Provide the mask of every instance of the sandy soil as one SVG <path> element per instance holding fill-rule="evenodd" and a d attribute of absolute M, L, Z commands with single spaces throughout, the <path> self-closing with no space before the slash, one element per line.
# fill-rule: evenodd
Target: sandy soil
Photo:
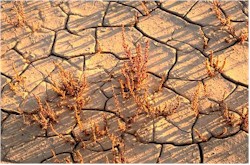
<path fill-rule="evenodd" d="M 247 2 L 239 2 L 235 1 L 221 2 L 220 9 L 223 18 L 231 18 L 230 26 L 235 30 L 235 36 L 232 35 L 216 16 L 211 2 L 186 1 L 148 2 L 143 5 L 139 2 L 106 2 L 98 1 L 94 2 L 66 1 L 29 1 L 22 4 L 25 18 L 24 26 L 17 26 L 13 25 L 17 19 L 17 14 L 12 2 L 1 2 L 1 152 L 1 161 L 6 162 L 47 163 L 56 162 L 101 163 L 116 162 L 139 163 L 248 163 L 248 40 L 241 43 L 236 38 L 248 30 L 247 24 L 248 18 Z M 149 42 L 148 76 L 146 81 L 147 87 L 150 91 L 152 100 L 158 107 L 169 110 L 178 103 L 175 113 L 165 116 L 161 115 L 153 118 L 143 113 L 135 117 L 137 110 L 137 105 L 131 98 L 123 99 L 118 79 L 121 75 L 121 69 L 128 58 L 124 52 L 122 37 L 122 25 L 124 25 L 126 40 L 129 47 L 134 53 L 138 42 L 145 48 L 145 41 Z M 60 98 L 53 89 L 51 76 L 56 81 L 60 81 L 59 67 L 54 64 L 58 64 L 75 76 L 85 74 L 89 86 L 83 97 L 91 99 L 79 112 L 82 127 L 78 122 L 75 112 L 65 105 L 60 105 Z M 31 116 L 40 108 L 34 96 L 40 96 L 42 104 L 48 103 L 58 117 L 58 122 L 53 124 L 54 131 L 50 128 L 42 129 L 39 123 L 31 120 Z M 210 55 L 213 50 L 214 60 L 219 59 L 219 67 L 226 61 L 222 72 L 210 78 L 205 64 Z M 81 130 L 91 130 L 93 122 L 98 124 L 101 130 L 107 122 L 109 136 L 105 134 L 93 141 L 93 132 L 85 133 Z M 231 118 L 229 123 L 221 111 L 228 109 Z M 193 109 L 193 103 L 197 97 L 197 115 Z M 157 91 L 163 75 L 164 80 L 162 89 Z M 17 80 L 20 75 L 23 80 L 24 89 Z M 118 112 L 116 100 L 120 102 L 120 111 Z M 116 142 L 111 140 L 110 134 L 116 137 Z M 199 86 L 200 92 L 196 94 Z M 125 131 L 120 127 L 125 126 Z"/>

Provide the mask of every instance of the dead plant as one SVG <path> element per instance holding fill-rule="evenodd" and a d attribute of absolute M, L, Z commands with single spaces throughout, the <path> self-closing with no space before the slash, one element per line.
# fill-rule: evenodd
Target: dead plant
<path fill-rule="evenodd" d="M 227 105 L 224 101 L 224 100 L 219 103 L 219 104 L 222 115 L 222 116 L 225 120 L 227 124 L 228 125 L 234 127 L 241 124 L 240 122 L 239 124 L 239 122 L 233 113 L 230 113 Z"/>
<path fill-rule="evenodd" d="M 220 7 L 220 2 L 218 0 L 214 0 L 212 3 L 212 9 L 214 12 L 216 16 L 219 20 L 220 22 L 222 27 L 240 43 L 242 43 L 248 39 L 248 32 L 245 32 L 242 30 L 240 35 L 237 35 L 236 32 L 235 28 L 232 26 L 231 22 L 231 18 L 229 15 L 228 17 L 223 14 Z M 227 39 L 225 41 L 227 42 L 231 42 Z M 247 24 L 247 30 L 248 28 L 248 22 Z"/>
<path fill-rule="evenodd" d="M 197 135 L 202 141 L 202 142 L 206 142 L 208 139 L 204 136 L 201 134 L 200 133 L 197 129 L 194 128 L 194 130 Z"/>
<path fill-rule="evenodd" d="M 12 2 L 13 6 L 12 10 L 14 15 L 14 18 L 11 18 L 7 15 L 4 16 L 4 20 L 8 23 L 12 25 L 17 27 L 21 27 L 25 25 L 26 24 L 26 20 L 25 13 L 23 5 L 23 1 L 14 1 Z"/>
<path fill-rule="evenodd" d="M 125 132 L 127 128 L 126 129 L 126 124 L 120 121 L 120 118 L 118 121 L 118 128 L 122 131 L 120 132 Z"/>
<path fill-rule="evenodd" d="M 86 79 L 84 75 L 81 75 L 81 77 L 79 79 L 74 77 L 74 75 L 68 71 L 64 70 L 63 67 L 57 64 L 55 64 L 59 70 L 60 83 L 59 81 L 59 83 L 53 80 L 52 76 L 50 76 L 52 81 L 52 88 L 57 94 L 61 96 L 61 99 L 65 101 L 66 100 L 71 101 L 71 104 L 70 102 L 66 102 L 67 106 L 72 108 L 73 109 L 74 109 L 74 105 L 76 105 L 77 109 L 81 109 L 86 105 L 89 100 L 89 97 L 85 98 L 84 99 L 83 95 L 86 90 L 88 86 Z"/>
<path fill-rule="evenodd" d="M 129 59 L 124 65 L 122 69 L 122 74 L 125 80 L 119 80 L 121 85 L 122 83 L 124 88 L 123 90 L 129 91 L 129 92 L 135 99 L 135 92 L 145 88 L 145 84 L 144 84 L 147 77 L 147 67 L 148 57 L 149 43 L 147 40 L 144 52 L 144 54 L 142 54 L 142 49 L 140 44 L 137 44 L 136 49 L 136 55 L 132 55 L 132 54 L 129 47 L 128 46 L 125 39 L 125 30 L 123 26 L 122 31 L 123 46 L 125 53 L 125 54 L 128 58 Z"/>
<path fill-rule="evenodd" d="M 83 126 L 80 115 L 80 112 L 77 108 L 75 104 L 74 106 L 75 118 L 79 126 L 79 128 L 82 132 L 83 130 Z"/>
<path fill-rule="evenodd" d="M 38 113 L 42 115 L 40 117 L 44 116 L 42 117 L 46 118 L 48 117 L 50 121 L 57 123 L 58 122 L 57 118 L 58 118 L 56 114 L 52 108 L 50 106 L 46 100 L 45 103 L 45 107 L 41 101 L 40 97 L 39 97 L 35 95 L 34 96 L 39 106 Z"/>
<path fill-rule="evenodd" d="M 99 140 L 98 139 L 108 134 L 107 130 L 105 129 L 101 129 L 99 125 L 92 121 L 90 122 L 91 126 L 91 132 L 92 132 L 91 136 L 92 134 L 91 138 L 94 143 L 95 143 Z"/>
<path fill-rule="evenodd" d="M 9 82 L 9 86 L 10 88 L 15 94 L 23 96 L 22 97 L 22 98 L 26 97 L 22 94 L 24 94 L 23 92 L 27 91 L 25 84 L 25 77 L 19 75 L 17 71 L 14 63 L 12 63 L 12 67 L 14 72 L 14 75 L 11 82 Z"/>
<path fill-rule="evenodd" d="M 164 83 L 165 82 L 165 78 L 167 74 L 163 74 L 161 75 L 161 79 L 158 89 L 158 91 L 161 91 Z"/>
<path fill-rule="evenodd" d="M 218 55 L 216 59 L 214 59 L 213 55 L 213 51 L 211 51 L 209 58 L 210 59 L 206 59 L 206 64 L 207 74 L 211 77 L 213 77 L 217 75 L 217 73 L 222 73 L 224 68 L 226 64 L 226 57 L 223 61 L 221 65 L 219 65 L 220 61 Z"/>
<path fill-rule="evenodd" d="M 52 148 L 51 150 L 51 154 L 52 153 L 54 160 L 55 158 L 54 162 L 56 163 L 60 163 L 60 161 L 57 157 L 55 152 Z"/>
<path fill-rule="evenodd" d="M 191 103 L 191 107 L 194 112 L 196 117 L 199 115 L 199 100 L 201 87 L 202 83 L 200 82 L 199 82 L 195 92 L 193 95 L 193 98 Z"/>
<path fill-rule="evenodd" d="M 151 14 L 150 13 L 146 5 L 146 2 L 144 1 L 142 1 L 140 2 L 142 7 L 144 11 L 147 16 Z"/>
<path fill-rule="evenodd" d="M 84 160 L 82 155 L 78 149 L 75 153 L 76 157 L 77 157 L 78 163 L 79 163 L 83 164 L 84 162 Z"/>

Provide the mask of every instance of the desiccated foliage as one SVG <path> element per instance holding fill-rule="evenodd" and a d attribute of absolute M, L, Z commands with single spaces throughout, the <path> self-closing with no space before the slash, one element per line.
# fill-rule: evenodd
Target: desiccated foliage
<path fill-rule="evenodd" d="M 194 128 L 194 130 L 196 134 L 202 141 L 202 142 L 206 142 L 208 139 L 204 136 L 201 134 L 200 133 L 197 129 Z"/>
<path fill-rule="evenodd" d="M 125 150 L 125 146 L 124 141 L 117 136 L 113 134 L 108 134 L 108 136 L 112 143 L 112 151 L 111 149 L 113 156 L 113 163 L 126 163 L 126 159 L 124 155 Z"/>
<path fill-rule="evenodd" d="M 124 51 L 129 60 L 125 63 L 121 71 L 123 79 L 119 79 L 120 86 L 121 90 L 122 98 L 125 99 L 132 97 L 137 106 L 137 112 L 134 117 L 137 117 L 141 113 L 145 113 L 149 116 L 154 118 L 160 116 L 166 117 L 170 115 L 176 111 L 180 103 L 179 98 L 174 105 L 169 106 L 169 104 L 167 101 L 160 105 L 156 105 L 152 99 L 152 95 L 149 93 L 148 88 L 146 83 L 148 75 L 147 72 L 147 65 L 149 54 L 148 55 L 149 49 L 149 43 L 147 40 L 143 55 L 141 44 L 137 44 L 136 49 L 136 53 L 134 56 L 131 52 L 130 49 L 126 43 L 125 36 L 125 31 L 123 26 L 122 37 Z M 158 88 L 156 92 L 161 92 L 163 85 L 165 81 L 166 74 L 163 74 L 161 81 Z M 115 102 L 117 110 L 120 110 L 119 102 L 116 95 L 114 95 Z"/>
<path fill-rule="evenodd" d="M 26 20 L 25 13 L 23 5 L 23 1 L 13 1 L 12 3 L 13 5 L 12 12 L 14 16 L 14 18 L 7 16 L 9 15 L 4 15 L 3 17 L 6 22 L 14 26 L 19 27 L 24 26 L 26 24 Z"/>
<path fill-rule="evenodd" d="M 236 32 L 235 28 L 232 26 L 231 21 L 231 17 L 229 16 L 225 16 L 221 10 L 220 6 L 220 2 L 217 0 L 213 0 L 212 4 L 212 8 L 216 16 L 219 20 L 223 28 L 224 29 L 231 35 L 240 43 L 242 43 L 246 41 L 247 39 L 248 41 L 248 31 L 242 30 L 241 31 L 240 35 L 237 35 Z M 227 39 L 224 41 L 229 42 L 230 42 L 230 39 Z M 248 23 L 246 23 L 247 28 L 248 30 Z"/>
<path fill-rule="evenodd" d="M 91 127 L 91 138 L 94 143 L 95 143 L 99 140 L 98 139 L 108 134 L 106 127 L 107 128 L 105 125 L 103 130 L 102 128 L 101 130 L 101 128 L 96 122 L 92 121 L 90 121 Z"/>
<path fill-rule="evenodd" d="M 218 55 L 216 59 L 214 59 L 213 55 L 213 51 L 211 51 L 211 53 L 209 57 L 209 59 L 206 59 L 206 63 L 205 66 L 206 64 L 207 74 L 210 76 L 208 77 L 213 77 L 217 75 L 217 73 L 222 73 L 224 68 L 226 64 L 226 57 L 223 61 L 221 65 L 220 63 L 222 62 L 220 61 Z"/>
<path fill-rule="evenodd" d="M 16 93 L 14 94 L 21 95 L 22 99 L 23 98 L 25 97 L 24 92 L 27 91 L 25 85 L 25 77 L 19 75 L 17 71 L 14 62 L 12 65 L 13 70 L 15 74 L 13 77 L 11 82 L 9 82 L 9 86 L 12 91 Z"/>
<path fill-rule="evenodd" d="M 242 125 L 243 129 L 248 131 L 249 124 L 248 126 L 249 122 L 248 124 L 248 108 L 244 107 L 246 108 L 242 108 L 242 113 L 241 117 L 243 121 Z"/>
<path fill-rule="evenodd" d="M 131 51 L 126 42 L 125 35 L 125 31 L 123 26 L 122 36 L 123 40 L 123 46 L 125 53 L 125 54 L 129 59 L 124 65 L 121 71 L 122 71 L 122 74 L 125 80 L 119 80 L 120 84 L 122 84 L 122 88 L 123 92 L 125 92 L 129 91 L 129 92 L 135 99 L 135 92 L 137 92 L 141 89 L 144 89 L 145 87 L 145 83 L 147 76 L 147 66 L 148 58 L 149 42 L 146 42 L 144 53 L 142 53 L 142 49 L 140 44 L 137 44 L 136 49 L 136 55 L 132 55 Z"/>
<path fill-rule="evenodd" d="M 84 162 L 83 156 L 82 155 L 78 149 L 75 153 L 75 155 L 77 158 L 77 162 L 83 164 Z"/>
<path fill-rule="evenodd" d="M 34 96 L 36 100 L 38 105 L 38 109 L 35 114 L 32 114 L 33 120 L 39 123 L 42 128 L 42 129 L 47 130 L 51 123 L 56 123 L 58 122 L 57 118 L 58 118 L 54 110 L 50 107 L 49 103 L 45 101 L 45 105 L 43 104 L 39 96 L 34 95 Z"/>
<path fill-rule="evenodd" d="M 57 157 L 55 152 L 52 148 L 51 150 L 51 154 L 52 153 L 54 160 L 55 158 L 54 162 L 56 163 L 60 163 L 60 161 Z"/>
<path fill-rule="evenodd" d="M 196 117 L 199 115 L 199 101 L 201 86 L 201 82 L 199 82 L 195 92 L 193 95 L 193 99 L 191 103 L 191 107 L 194 112 Z"/>
<path fill-rule="evenodd" d="M 224 101 L 221 101 L 220 104 L 219 104 L 222 115 L 228 125 L 234 127 L 241 124 L 243 122 L 236 118 L 237 117 L 233 114 L 235 113 L 230 112 L 227 105 Z"/>
<path fill-rule="evenodd" d="M 64 70 L 63 67 L 57 64 L 54 64 L 58 67 L 59 71 L 60 82 L 59 83 L 53 80 L 53 79 L 51 76 L 52 81 L 52 87 L 55 92 L 60 95 L 63 101 L 66 101 L 65 105 L 66 105 L 73 110 L 75 105 L 77 109 L 81 109 L 86 105 L 90 98 L 89 97 L 85 98 L 84 99 L 83 95 L 87 88 L 87 82 L 85 76 L 82 74 L 80 78 L 78 78 L 74 77 L 74 75 L 68 71 Z"/>
<path fill-rule="evenodd" d="M 145 1 L 141 1 L 141 4 L 146 15 L 148 16 L 150 13 L 146 5 L 147 2 Z"/>

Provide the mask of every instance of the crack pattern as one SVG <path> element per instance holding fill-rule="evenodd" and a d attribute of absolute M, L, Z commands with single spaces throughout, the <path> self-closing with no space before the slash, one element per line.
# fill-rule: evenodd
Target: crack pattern
<path fill-rule="evenodd" d="M 129 163 L 232 163 L 247 162 L 247 155 L 243 152 L 233 149 L 238 147 L 244 151 L 247 147 L 248 131 L 243 126 L 244 108 L 248 109 L 248 101 L 245 94 L 248 89 L 247 75 L 243 71 L 248 65 L 247 44 L 231 38 L 229 33 L 220 24 L 213 11 L 205 11 L 205 7 L 212 8 L 212 3 L 196 1 L 192 2 L 157 2 L 144 1 L 140 2 L 122 2 L 118 1 L 98 2 L 65 1 L 59 2 L 39 1 L 24 3 L 26 22 L 24 27 L 12 26 L 10 22 L 3 19 L 1 30 L 4 50 L 1 56 L 5 67 L 1 69 L 1 79 L 7 79 L 5 84 L 1 88 L 2 95 L 1 108 L 1 143 L 2 161 L 13 163 L 41 163 L 54 162 L 58 159 L 75 163 L 81 162 L 81 154 L 84 163 L 102 163 L 122 161 Z M 125 54 L 123 48 L 122 30 L 123 26 L 125 30 L 125 36 L 132 53 L 137 52 L 136 45 L 142 44 L 146 41 L 150 42 L 148 68 L 147 72 L 149 79 L 147 83 L 148 89 L 154 91 L 152 95 L 153 101 L 162 106 L 166 102 L 172 103 L 164 107 L 167 111 L 176 105 L 175 101 L 180 98 L 181 102 L 175 113 L 166 117 L 161 115 L 151 119 L 146 113 L 136 113 L 137 105 L 130 99 L 123 99 L 119 82 L 121 69 L 129 58 Z M 79 113 L 84 126 L 84 131 L 76 120 L 76 114 L 66 106 L 59 105 L 59 97 L 53 89 L 52 76 L 58 81 L 58 69 L 54 63 L 58 64 L 75 75 L 84 73 L 87 77 L 89 88 L 85 97 L 91 97 L 87 106 L 80 109 Z M 33 121 L 28 122 L 28 125 L 23 122 L 30 115 L 34 115 L 38 106 L 33 95 L 38 95 L 43 100 L 54 106 L 56 113 L 62 117 L 59 121 L 65 128 L 55 125 L 56 133 L 50 130 L 43 130 Z M 236 33 L 242 33 L 241 28 L 248 18 L 246 2 L 224 2 L 218 7 L 223 17 L 232 16 L 231 22 L 236 29 Z M 210 50 L 214 49 L 215 58 L 225 57 L 226 61 L 225 68 L 214 77 L 208 77 L 205 61 L 211 59 Z M 11 88 L 11 84 L 16 82 L 17 75 L 23 77 L 27 89 L 23 96 L 18 96 Z M 221 109 L 224 102 L 228 105 L 228 113 L 233 114 L 239 123 L 234 126 L 230 126 L 225 123 Z M 98 125 L 95 129 L 105 129 L 105 122 L 110 130 L 93 141 L 94 136 L 91 132 L 91 122 Z M 2 12 L 11 15 L 12 2 L 2 2 Z M 195 97 L 198 97 L 198 114 L 195 116 Z M 203 87 L 199 94 L 195 92 L 200 81 Z M 218 158 L 224 159 L 225 155 L 230 155 L 228 161 L 222 160 L 218 162 Z M 121 103 L 119 111 L 116 106 L 116 97 Z M 207 86 L 211 80 L 219 87 Z M 233 4 L 237 6 L 229 11 L 228 6 Z M 12 71 L 12 64 L 16 65 L 17 71 Z M 221 147 L 221 153 L 217 152 L 217 147 Z M 161 81 L 162 89 L 157 90 Z M 204 8 L 204 14 L 199 13 Z M 35 28 L 36 23 L 39 28 Z M 223 98 L 218 99 L 223 94 Z M 230 148 L 224 145 L 226 143 Z"/>

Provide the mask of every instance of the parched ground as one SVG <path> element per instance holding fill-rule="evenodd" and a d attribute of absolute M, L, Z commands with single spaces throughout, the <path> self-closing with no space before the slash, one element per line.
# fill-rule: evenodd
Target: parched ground
<path fill-rule="evenodd" d="M 124 1 L 120 2 L 42 1 L 29 1 L 23 3 L 25 21 L 24 26 L 15 26 L 8 19 L 15 21 L 17 15 L 12 2 L 1 2 L 1 155 L 1 161 L 6 162 L 46 163 L 55 162 L 102 163 L 115 162 L 140 163 L 248 163 L 248 40 L 241 43 L 238 37 L 247 31 L 248 13 L 247 2 L 241 1 L 221 1 L 219 8 L 222 18 L 230 18 L 230 25 L 235 31 L 233 36 L 216 16 L 211 2 L 188 1 L 145 2 L 145 6 L 138 2 Z M 136 44 L 141 43 L 145 48 L 145 42 L 149 41 L 149 50 L 147 86 L 151 93 L 150 97 L 155 104 L 167 111 L 173 107 L 177 107 L 175 112 L 166 116 L 158 116 L 153 118 L 143 113 L 136 116 L 137 106 L 131 98 L 123 99 L 118 79 L 121 75 L 121 68 L 128 59 L 124 52 L 122 38 L 122 25 L 124 25 L 126 41 L 132 52 L 135 52 Z M 53 89 L 53 80 L 60 81 L 58 64 L 73 75 L 78 76 L 84 73 L 88 83 L 88 87 L 84 97 L 89 98 L 89 102 L 81 110 L 79 116 L 64 104 L 60 103 L 60 98 Z M 31 119 L 34 114 L 40 106 L 34 96 L 39 96 L 42 104 L 48 103 L 58 117 L 58 122 L 53 124 L 53 128 L 42 129 L 39 123 Z M 218 59 L 220 67 L 226 59 L 223 71 L 210 78 L 206 65 L 206 61 L 211 55 L 212 50 L 214 60 Z M 106 123 L 109 133 L 93 139 L 94 135 L 91 131 L 93 122 L 97 124 L 101 130 Z M 222 112 L 226 109 L 230 112 L 230 122 L 226 120 Z M 197 103 L 198 115 L 194 110 L 194 103 Z M 159 83 L 163 83 L 162 89 L 158 91 Z M 117 99 L 120 104 L 120 109 L 118 114 Z M 203 89 L 197 94 L 197 87 Z M 112 140 L 111 133 L 116 140 Z"/>

